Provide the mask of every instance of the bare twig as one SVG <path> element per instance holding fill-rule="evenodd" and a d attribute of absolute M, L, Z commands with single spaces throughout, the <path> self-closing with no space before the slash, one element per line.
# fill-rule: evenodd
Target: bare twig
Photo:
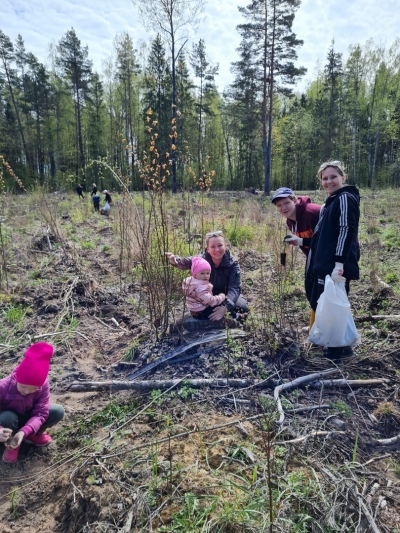
<path fill-rule="evenodd" d="M 282 424 L 284 420 L 285 416 L 280 398 L 279 399 L 280 392 L 304 385 L 316 380 L 320 379 L 321 377 L 335 373 L 338 369 L 327 369 L 327 370 L 315 373 L 305 376 L 296 379 L 290 382 L 275 387 L 274 392 L 274 399 L 276 400 L 278 412 L 280 413 L 280 417 L 277 423 Z"/>

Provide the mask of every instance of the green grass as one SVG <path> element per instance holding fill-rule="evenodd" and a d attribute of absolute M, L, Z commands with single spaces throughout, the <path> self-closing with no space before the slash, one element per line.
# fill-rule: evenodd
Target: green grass
<path fill-rule="evenodd" d="M 82 248 L 87 249 L 95 249 L 95 244 L 91 241 L 85 241 L 81 243 Z"/>
<path fill-rule="evenodd" d="M 13 307 L 9 307 L 6 311 L 3 311 L 3 314 L 5 321 L 11 324 L 16 325 L 20 323 L 24 318 L 27 311 L 27 308 L 26 308 L 22 306 L 17 306 Z"/>

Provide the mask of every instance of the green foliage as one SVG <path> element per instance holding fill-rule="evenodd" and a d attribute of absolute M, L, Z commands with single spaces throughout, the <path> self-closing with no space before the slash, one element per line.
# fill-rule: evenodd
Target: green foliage
<path fill-rule="evenodd" d="M 3 311 L 3 316 L 6 322 L 7 322 L 14 325 L 20 324 L 24 318 L 27 311 L 27 310 L 28 309 L 21 305 L 16 305 L 18 306 L 12 306 L 7 309 Z"/>
<path fill-rule="evenodd" d="M 18 519 L 20 515 L 18 510 L 20 498 L 20 491 L 18 487 L 14 487 L 9 495 L 10 505 L 10 511 L 11 517 L 13 520 Z"/>
<path fill-rule="evenodd" d="M 82 248 L 87 249 L 93 249 L 95 248 L 95 244 L 93 242 L 89 241 L 85 241 L 81 243 Z"/>
<path fill-rule="evenodd" d="M 91 417 L 90 421 L 90 425 L 94 426 L 98 426 L 105 427 L 110 425 L 115 422 L 119 422 L 122 423 L 125 419 L 126 415 L 132 412 L 137 406 L 137 400 L 132 400 L 126 403 L 122 403 L 117 400 L 111 402 L 104 408 Z"/>
<path fill-rule="evenodd" d="M 391 272 L 387 274 L 384 279 L 386 283 L 391 284 L 395 284 L 399 282 L 400 278 L 399 274 L 395 272 Z"/>
<path fill-rule="evenodd" d="M 338 400 L 333 406 L 341 415 L 344 418 L 350 418 L 352 414 L 351 408 L 348 405 L 348 404 L 341 400 Z"/>
<path fill-rule="evenodd" d="M 400 230 L 396 227 L 392 227 L 387 229 L 386 229 L 382 236 L 382 244 L 385 246 L 390 249 L 394 247 L 399 247 L 400 245 Z"/>
<path fill-rule="evenodd" d="M 224 233 L 229 242 L 234 246 L 244 246 L 250 242 L 251 242 L 256 232 L 256 228 L 249 224 L 241 224 L 236 220 L 232 223 L 224 226 Z"/>

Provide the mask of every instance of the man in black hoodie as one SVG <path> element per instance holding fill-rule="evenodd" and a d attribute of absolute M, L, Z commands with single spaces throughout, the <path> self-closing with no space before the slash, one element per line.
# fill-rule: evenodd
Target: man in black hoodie
<path fill-rule="evenodd" d="M 329 274 L 333 281 L 344 283 L 348 294 L 351 280 L 359 279 L 359 271 L 358 262 L 359 258 L 358 229 L 360 213 L 359 205 L 360 201 L 359 190 L 354 186 L 345 186 L 346 175 L 342 163 L 338 161 L 328 161 L 320 166 L 318 176 L 322 187 L 328 194 L 327 200 L 321 209 L 319 219 L 312 238 L 306 266 L 306 293 L 312 309 L 316 310 L 318 300 L 324 289 L 325 276 Z M 329 347 L 326 355 L 333 358 L 350 355 L 354 352 L 349 345 L 343 348 Z"/>

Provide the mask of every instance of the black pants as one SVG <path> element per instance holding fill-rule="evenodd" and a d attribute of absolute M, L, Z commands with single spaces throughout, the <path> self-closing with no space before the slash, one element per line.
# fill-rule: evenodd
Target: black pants
<path fill-rule="evenodd" d="M 249 311 L 248 304 L 241 294 L 236 303 L 235 309 L 231 313 L 232 318 L 236 318 L 237 312 L 242 313 L 248 313 Z M 218 306 L 213 307 L 207 307 L 197 315 L 193 315 L 196 319 L 203 320 L 208 319 L 210 315 Z"/>
<path fill-rule="evenodd" d="M 15 433 L 24 426 L 27 421 L 31 418 L 31 412 L 28 412 L 21 415 L 9 410 L 0 412 L 0 426 L 10 429 Z M 62 406 L 58 404 L 50 404 L 49 415 L 45 423 L 41 426 L 37 432 L 38 435 L 42 434 L 47 429 L 53 426 L 63 419 L 65 411 Z"/>

